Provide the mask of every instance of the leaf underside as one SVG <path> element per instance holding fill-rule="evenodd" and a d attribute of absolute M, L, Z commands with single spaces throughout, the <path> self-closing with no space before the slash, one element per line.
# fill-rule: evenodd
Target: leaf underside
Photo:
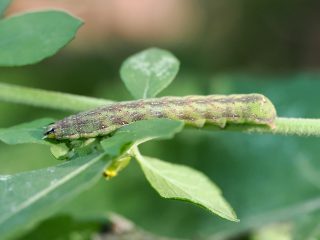
<path fill-rule="evenodd" d="M 99 179 L 106 163 L 102 158 L 105 154 L 97 153 L 89 155 L 72 160 L 53 167 L 12 175 L 0 175 L 0 190 L 1 194 L 0 199 L 0 234 L 1 238 L 5 238 L 14 234 L 20 233 L 21 229 L 26 229 L 43 219 L 57 210 L 67 200 L 75 196 L 80 192 L 90 187 Z"/>
<path fill-rule="evenodd" d="M 121 67 L 120 72 L 121 77 L 130 93 L 137 99 L 154 97 L 169 85 L 175 77 L 178 72 L 180 63 L 178 59 L 172 54 L 168 51 L 156 48 L 150 48 L 134 55 L 130 57 L 123 63 Z"/>
<path fill-rule="evenodd" d="M 141 166 L 146 177 L 154 189 L 164 198 L 174 199 L 186 201 L 200 206 L 222 217 L 231 221 L 239 221 L 236 216 L 236 215 L 231 207 L 222 196 L 221 190 L 202 173 L 186 166 L 174 164 L 162 161 L 158 159 L 139 155 L 138 154 L 137 159 Z"/>

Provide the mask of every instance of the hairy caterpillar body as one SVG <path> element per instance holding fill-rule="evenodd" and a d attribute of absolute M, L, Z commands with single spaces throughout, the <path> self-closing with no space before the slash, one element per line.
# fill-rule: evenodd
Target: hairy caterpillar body
<path fill-rule="evenodd" d="M 253 124 L 266 125 L 272 128 L 276 117 L 276 111 L 271 101 L 266 97 L 260 94 L 237 94 L 235 95 L 220 95 L 198 96 L 172 97 L 166 97 L 123 102 L 105 106 L 89 111 L 83 112 L 67 117 L 48 126 L 45 133 L 45 137 L 61 140 L 67 139 L 91 138 L 106 135 L 123 126 L 136 121 L 161 118 L 184 121 L 186 124 L 201 128 L 206 124 L 211 124 L 223 128 L 228 124 Z"/>

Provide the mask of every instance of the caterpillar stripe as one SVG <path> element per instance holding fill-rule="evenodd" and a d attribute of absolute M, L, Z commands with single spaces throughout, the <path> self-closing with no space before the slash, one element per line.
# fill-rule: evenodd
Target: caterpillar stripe
<path fill-rule="evenodd" d="M 223 128 L 228 124 L 253 124 L 266 125 L 273 128 L 276 115 L 276 111 L 270 100 L 266 97 L 260 94 L 239 94 L 237 95 L 220 95 L 198 96 L 172 97 L 166 97 L 150 99 L 144 99 L 133 101 L 122 102 L 100 107 L 96 109 L 69 116 L 48 126 L 45 132 L 45 137 L 56 139 L 67 139 L 90 138 L 106 135 L 123 126 L 136 121 L 161 118 L 184 121 L 186 124 L 201 128 L 206 124 L 211 124 Z"/>

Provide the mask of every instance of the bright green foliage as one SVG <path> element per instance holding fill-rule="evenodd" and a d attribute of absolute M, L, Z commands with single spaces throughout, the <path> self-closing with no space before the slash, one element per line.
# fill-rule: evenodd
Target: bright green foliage
<path fill-rule="evenodd" d="M 182 122 L 165 119 L 156 119 L 152 120 L 147 120 L 135 122 L 119 129 L 111 138 L 107 138 L 101 142 L 102 147 L 107 154 L 114 157 L 122 154 L 124 150 L 128 150 L 132 145 L 134 143 L 138 144 L 149 140 L 156 139 L 162 139 L 171 138 L 177 133 L 181 131 L 183 127 L 183 123 Z M 123 149 L 126 145 L 127 149 Z"/>
<path fill-rule="evenodd" d="M 141 121 L 122 128 L 101 142 L 103 149 L 106 153 L 92 153 L 91 147 L 76 150 L 76 156 L 70 161 L 54 167 L 12 175 L 0 175 L 0 236 L 3 238 L 32 225 L 52 213 L 68 199 L 76 196 L 81 191 L 89 187 L 101 176 L 106 164 L 102 159 L 107 153 L 116 160 L 123 154 L 132 155 L 138 160 L 147 178 L 151 184 L 163 197 L 191 202 L 201 206 L 229 220 L 238 221 L 233 210 L 223 198 L 220 190 L 202 174 L 187 167 L 169 163 L 153 158 L 142 156 L 136 147 L 139 143 L 156 138 L 169 138 L 182 129 L 183 123 L 162 119 L 152 121 Z M 298 154 L 292 151 L 292 146 L 299 147 L 305 142 L 288 147 L 287 141 L 295 139 L 258 136 L 246 136 L 238 134 L 223 135 L 221 131 L 203 144 L 199 143 L 197 152 L 184 146 L 173 146 L 174 150 L 166 156 L 176 159 L 182 151 L 186 161 L 191 160 L 196 153 L 197 159 L 205 159 L 211 156 L 217 156 L 210 161 L 200 161 L 202 169 L 208 167 L 209 171 L 230 191 L 228 195 L 241 211 L 241 218 L 245 220 L 240 224 L 231 224 L 214 218 L 207 222 L 203 217 L 192 222 L 193 214 L 174 210 L 172 215 L 156 219 L 152 216 L 153 222 L 159 221 L 178 222 L 175 216 L 181 214 L 186 217 L 182 227 L 191 222 L 200 229 L 192 232 L 214 233 L 213 239 L 240 231 L 247 230 L 265 222 L 287 218 L 319 208 L 318 194 L 310 186 L 305 184 L 304 176 L 298 175 L 303 171 L 292 163 L 305 158 L 312 158 L 305 152 Z M 37 62 L 52 55 L 72 39 L 81 22 L 65 13 L 52 11 L 21 15 L 0 21 L 0 65 L 7 66 L 23 65 Z M 170 84 L 179 70 L 179 62 L 172 54 L 160 49 L 148 49 L 129 58 L 122 66 L 121 76 L 125 84 L 134 97 L 139 98 L 153 97 Z M 31 89 L 14 87 L 15 92 L 8 91 L 1 85 L 0 99 L 7 101 L 59 109 L 78 111 L 92 106 L 104 104 L 104 100 L 76 96 Z M 0 129 L 0 140 L 10 144 L 23 143 L 43 143 L 43 127 L 50 123 L 49 119 L 36 121 L 5 129 Z M 284 134 L 311 135 L 318 132 L 319 120 L 277 118 L 275 129 L 241 126 L 240 131 L 258 131 Z M 68 152 L 69 145 L 60 144 L 51 148 L 57 157 L 64 157 Z M 256 85 L 250 83 L 251 89 L 235 88 L 228 92 L 256 92 Z M 136 209 L 142 210 L 137 215 L 147 216 L 147 204 L 137 204 Z M 278 161 L 268 161 L 270 149 L 277 149 L 281 152 L 273 157 Z M 197 141 L 198 131 L 186 136 L 183 140 Z M 124 191 L 123 198 L 129 204 L 131 193 Z M 289 191 L 285 180 L 290 180 L 290 184 L 295 186 L 295 191 Z M 141 196 L 135 192 L 136 202 L 141 203 Z M 254 151 L 248 151 L 242 146 L 250 146 Z M 291 105 L 296 99 L 296 94 L 292 94 Z M 314 197 L 308 203 L 305 196 Z M 100 199 L 91 197 L 91 202 Z M 295 93 L 301 93 L 301 86 Z M 315 98 L 309 103 L 317 103 Z M 316 92 L 308 95 L 317 96 Z M 272 209 L 280 209 L 273 213 Z M 299 205 L 301 199 L 305 201 Z M 272 90 L 267 94 L 276 92 Z"/>
<path fill-rule="evenodd" d="M 97 179 L 101 174 L 106 163 L 100 160 L 104 154 L 96 154 L 94 155 L 88 155 L 57 166 L 45 169 L 8 176 L 0 176 L 0 192 L 5 193 L 0 200 L 3 214 L 0 219 L 0 235 L 5 236 L 15 230 L 24 227 L 24 222 L 35 222 L 47 215 L 47 209 L 51 209 L 56 205 L 60 205 L 62 199 L 73 196 L 77 191 L 75 190 L 84 188 L 91 179 Z M 182 129 L 184 123 L 165 119 L 158 119 L 154 120 L 144 121 L 137 122 L 122 128 L 118 131 L 113 136 L 102 141 L 102 145 L 107 154 L 114 156 L 118 156 L 133 143 L 139 143 L 156 138 L 169 138 Z M 10 128 L 4 135 L 3 139 L 11 143 L 34 142 L 42 141 L 41 138 L 43 133 L 39 131 L 42 125 L 50 123 L 51 119 L 44 119 Z M 227 209 L 227 205 L 220 195 L 216 188 L 214 196 L 213 207 L 207 203 L 207 199 L 202 196 L 193 197 L 184 195 L 176 198 L 189 201 L 203 206 L 229 219 L 236 220 L 230 216 L 231 209 Z M 171 168 L 170 165 L 166 165 L 165 172 L 170 170 L 168 178 L 174 175 L 180 176 L 180 174 L 189 175 L 191 170 L 185 167 L 180 167 L 179 169 Z M 4 138 L 15 132 L 26 135 L 22 139 L 18 138 L 16 142 L 11 139 Z M 148 179 L 151 183 L 157 179 L 163 178 L 163 176 L 155 176 L 153 180 Z M 199 181 L 199 174 L 195 173 L 193 180 Z M 212 188 L 213 184 L 207 182 L 206 184 Z M 189 188 L 189 194 L 192 194 L 192 188 Z M 32 137 L 32 133 L 37 133 L 33 136 Z M 56 200 L 59 195 L 59 201 Z"/>
<path fill-rule="evenodd" d="M 63 160 L 68 159 L 68 154 L 70 150 L 68 146 L 64 143 L 59 143 L 61 144 L 55 144 L 51 146 L 50 150 L 52 154 L 56 159 Z"/>
<path fill-rule="evenodd" d="M 180 63 L 178 59 L 174 55 L 167 51 L 161 49 L 155 48 L 150 48 L 134 55 L 128 58 L 123 64 L 120 71 L 121 77 L 130 93 L 137 99 L 154 97 L 169 85 L 175 77 L 178 72 Z"/>
<path fill-rule="evenodd" d="M 8 144 L 13 144 L 32 143 L 47 144 L 49 143 L 43 140 L 43 136 L 44 130 L 46 126 L 54 121 L 53 119 L 47 118 L 43 118 L 45 119 L 40 119 L 14 126 L 13 127 L 0 129 L 0 140 Z"/>
<path fill-rule="evenodd" d="M 73 39 L 78 29 L 82 25 L 82 21 L 64 12 L 58 11 L 45 11 L 43 12 L 34 12 L 21 15 L 17 15 L 0 21 L 0 66 L 19 66 L 36 63 L 54 54 Z"/>
<path fill-rule="evenodd" d="M 11 0 L 1 0 L 0 3 L 0 16 L 4 14 L 2 13 L 4 13 L 6 9 L 9 5 L 11 2 Z"/>
<path fill-rule="evenodd" d="M 172 199 L 187 201 L 205 208 L 214 213 L 222 217 L 232 221 L 238 221 L 236 215 L 230 206 L 222 196 L 221 190 L 202 173 L 186 166 L 168 163 L 155 158 L 148 157 L 137 154 L 136 157 L 141 166 L 146 177 L 152 186 L 162 197 Z"/>
<path fill-rule="evenodd" d="M 13 175 L 6 175 L 0 176 L 0 192 L 4 193 L 0 199 L 1 206 L 0 210 L 3 214 L 0 218 L 0 235 L 3 236 L 9 235 L 16 230 L 28 227 L 48 215 L 48 209 L 53 212 L 55 208 L 61 205 L 63 199 L 70 197 L 75 196 L 78 190 L 86 187 L 101 175 L 106 163 L 100 159 L 105 155 L 100 153 L 88 155 L 54 167 Z M 154 119 L 156 120 L 141 121 L 133 123 L 118 130 L 113 136 L 102 141 L 101 143 L 106 153 L 114 157 L 121 155 L 124 151 L 129 150 L 133 143 L 138 144 L 156 138 L 170 138 L 176 133 L 182 130 L 183 126 L 182 122 L 163 119 Z M 230 220 L 236 220 L 236 217 L 232 217 L 231 210 L 221 196 L 219 190 L 202 175 L 202 182 L 199 174 L 186 167 L 173 167 L 169 164 L 163 163 L 167 168 L 163 170 L 168 172 L 168 179 L 175 175 L 178 181 L 181 174 L 187 177 L 190 173 L 194 174 L 192 180 L 204 183 L 199 185 L 194 194 L 198 196 L 192 196 L 192 188 L 188 189 L 189 195 L 183 195 L 179 194 L 176 199 L 184 200 L 198 204 Z M 4 129 L 0 132 L 3 141 L 11 144 L 20 143 L 43 143 L 43 126 L 50 123 L 52 119 L 42 119 L 32 122 L 19 125 L 8 129 Z M 210 204 L 207 202 L 206 195 L 198 195 L 198 191 L 203 187 L 210 186 L 214 197 Z M 67 153 L 67 148 L 57 145 L 56 149 L 59 156 Z M 160 181 L 165 176 L 155 175 L 153 179 L 148 178 L 152 185 L 154 181 Z M 177 184 L 184 185 L 182 178 Z M 25 222 L 30 222 L 28 226 L 25 226 Z M 207 188 L 202 192 L 208 192 Z"/>
<path fill-rule="evenodd" d="M 20 229 L 28 227 L 46 216 L 64 203 L 65 200 L 74 196 L 80 191 L 89 187 L 101 177 L 101 173 L 106 165 L 105 161 L 101 160 L 104 154 L 94 154 L 83 157 L 49 168 L 11 175 L 4 175 L 0 176 L 0 190 L 1 194 L 0 201 L 0 210 L 1 214 L 0 219 L 0 236 L 3 238 Z"/>
<path fill-rule="evenodd" d="M 232 221 L 237 221 L 236 215 L 228 204 L 223 198 L 220 191 L 206 176 L 199 172 L 190 168 L 183 166 L 175 165 L 151 158 L 141 156 L 137 149 L 131 153 L 139 162 L 149 182 L 159 193 L 163 197 L 186 201 L 199 205 L 220 216 Z M 129 153 L 133 143 L 137 145 L 146 141 L 158 138 L 171 138 L 176 133 L 182 130 L 183 125 L 181 122 L 164 119 L 149 120 L 136 122 L 119 129 L 111 138 L 104 139 L 101 143 L 104 150 L 112 156 L 118 156 L 128 149 Z"/>

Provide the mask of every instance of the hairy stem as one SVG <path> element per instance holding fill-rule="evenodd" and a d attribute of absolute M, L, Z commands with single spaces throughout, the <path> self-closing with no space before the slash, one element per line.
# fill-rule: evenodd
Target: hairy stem
<path fill-rule="evenodd" d="M 51 91 L 44 90 L 18 86 L 4 83 L 0 83 L 0 100 L 4 101 L 41 107 L 60 110 L 72 111 L 74 112 L 86 110 L 100 106 L 110 104 L 114 102 L 107 100 L 94 98 L 77 95 Z"/>
<path fill-rule="evenodd" d="M 225 130 L 238 131 L 250 133 L 268 133 L 282 135 L 286 135 L 309 136 L 313 136 L 320 137 L 320 119 L 295 118 L 291 118 L 277 117 L 275 123 L 275 127 L 272 129 L 266 126 L 262 126 L 254 125 L 251 126 L 247 125 L 232 125 L 228 126 Z"/>
<path fill-rule="evenodd" d="M 103 105 L 112 104 L 113 101 L 82 96 L 57 92 L 18 86 L 8 84 L 0 83 L 0 100 L 9 102 L 25 104 L 40 107 L 62 110 L 66 110 L 75 112 L 97 107 Z M 320 119 L 290 118 L 277 117 L 275 124 L 275 128 L 272 129 L 266 126 L 252 125 L 230 125 L 223 129 L 222 130 L 238 131 L 250 133 L 267 133 L 283 135 L 313 136 L 320 136 Z M 221 129 L 216 127 L 209 127 L 215 130 Z"/>

